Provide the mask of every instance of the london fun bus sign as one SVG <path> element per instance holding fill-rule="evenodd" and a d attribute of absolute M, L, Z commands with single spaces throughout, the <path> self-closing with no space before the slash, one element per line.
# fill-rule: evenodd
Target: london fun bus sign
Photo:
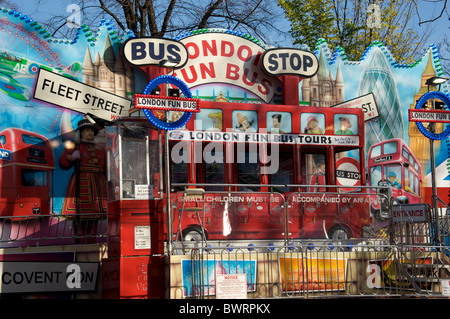
<path fill-rule="evenodd" d="M 433 91 L 425 94 L 418 100 L 414 109 L 409 109 L 409 117 L 410 121 L 415 122 L 419 130 L 422 134 L 430 139 L 437 140 L 444 140 L 450 136 L 450 125 L 448 125 L 446 129 L 440 133 L 429 131 L 423 123 L 450 123 L 450 97 L 442 92 L 437 91 Z M 446 110 L 424 109 L 424 107 L 428 101 L 434 99 L 440 99 L 444 104 Z"/>
<path fill-rule="evenodd" d="M 214 35 L 205 35 L 196 41 L 193 36 L 186 44 L 174 40 L 146 37 L 128 39 L 123 46 L 123 55 L 126 61 L 135 67 L 160 66 L 163 60 L 174 61 L 173 69 L 181 69 L 179 76 L 159 76 L 150 81 L 145 88 L 143 94 L 135 94 L 135 108 L 142 108 L 149 121 L 159 128 L 166 130 L 178 129 L 186 124 L 194 112 L 200 112 L 200 100 L 192 98 L 192 94 L 188 86 L 200 85 L 211 81 L 232 84 L 243 88 L 253 93 L 267 103 L 271 100 L 280 86 L 277 77 L 288 74 L 306 78 L 312 77 L 317 73 L 319 63 L 317 58 L 313 53 L 298 49 L 274 49 L 264 50 L 258 45 L 249 40 L 228 34 Z M 159 85 L 164 83 L 179 87 L 185 98 L 162 97 L 150 94 Z M 183 116 L 175 122 L 167 123 L 160 120 L 151 111 L 157 109 L 179 111 L 184 112 Z"/>

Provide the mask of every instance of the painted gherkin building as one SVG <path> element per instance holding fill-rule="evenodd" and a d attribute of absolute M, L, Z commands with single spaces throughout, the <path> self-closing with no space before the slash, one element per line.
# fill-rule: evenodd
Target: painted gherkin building
<path fill-rule="evenodd" d="M 388 62 L 381 49 L 377 47 L 373 47 L 366 60 L 366 64 L 361 75 L 357 96 L 361 96 L 372 92 L 377 103 L 380 115 L 377 119 L 367 122 L 365 127 L 366 133 L 366 155 L 372 145 L 381 141 L 397 137 L 404 139 L 404 125 L 401 110 L 401 106 L 396 84 Z"/>

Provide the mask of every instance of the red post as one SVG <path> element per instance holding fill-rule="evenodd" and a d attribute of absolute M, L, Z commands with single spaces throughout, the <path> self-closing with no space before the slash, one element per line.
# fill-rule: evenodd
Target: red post
<path fill-rule="evenodd" d="M 296 75 L 284 75 L 280 77 L 283 87 L 283 91 L 282 89 L 283 95 L 282 100 L 284 105 L 299 105 L 299 84 L 302 79 Z"/>

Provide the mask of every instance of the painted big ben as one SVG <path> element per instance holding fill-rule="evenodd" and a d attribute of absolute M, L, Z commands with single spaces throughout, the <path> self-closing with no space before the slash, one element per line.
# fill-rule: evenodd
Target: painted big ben
<path fill-rule="evenodd" d="M 416 122 L 410 121 L 408 129 L 409 141 L 409 145 L 412 151 L 424 168 L 430 165 L 430 140 L 421 133 L 418 128 Z M 426 93 L 436 90 L 435 86 L 428 87 L 425 83 L 427 79 L 428 79 L 437 75 L 433 67 L 431 53 L 430 51 L 427 64 L 421 78 L 421 86 L 417 93 L 414 96 L 414 103 L 410 105 L 410 109 L 414 109 L 418 100 Z M 443 130 L 443 123 L 435 123 L 435 133 L 441 133 Z M 426 106 L 427 109 L 432 109 L 432 101 L 428 100 Z M 439 149 L 441 141 L 436 140 L 434 143 L 435 147 Z M 426 128 L 429 123 L 423 123 Z"/>

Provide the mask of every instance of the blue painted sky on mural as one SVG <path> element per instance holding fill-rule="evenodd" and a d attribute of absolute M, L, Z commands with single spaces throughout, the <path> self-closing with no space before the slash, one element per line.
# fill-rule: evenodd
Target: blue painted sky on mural
<path fill-rule="evenodd" d="M 43 1 L 39 4 L 40 1 L 32 0 L 23 0 L 19 3 L 15 4 L 19 12 L 20 12 L 29 16 L 39 23 L 39 22 L 43 22 L 56 15 L 64 15 L 68 16 L 72 13 L 68 8 L 69 3 L 76 4 L 78 1 Z M 448 33 L 450 25 L 450 21 L 448 19 L 448 14 L 444 13 L 443 17 L 432 24 L 433 31 L 426 44 L 426 46 L 434 43 L 436 44 L 443 40 L 445 33 Z M 431 19 L 432 17 L 436 17 L 442 9 L 443 1 L 427 1 L 419 0 L 419 8 L 422 21 L 423 20 Z M 423 32 L 427 27 L 427 23 L 419 27 L 417 16 L 414 23 L 415 29 L 419 32 Z M 286 47 L 292 46 L 290 41 L 286 38 Z M 280 21 L 280 25 L 286 23 L 287 29 L 289 24 L 286 19 L 285 21 Z M 275 34 L 269 38 L 278 38 Z M 95 30 L 96 26 L 88 26 Z M 280 12 L 281 17 L 281 9 L 277 8 Z M 448 7 L 447 12 L 450 10 Z"/>

